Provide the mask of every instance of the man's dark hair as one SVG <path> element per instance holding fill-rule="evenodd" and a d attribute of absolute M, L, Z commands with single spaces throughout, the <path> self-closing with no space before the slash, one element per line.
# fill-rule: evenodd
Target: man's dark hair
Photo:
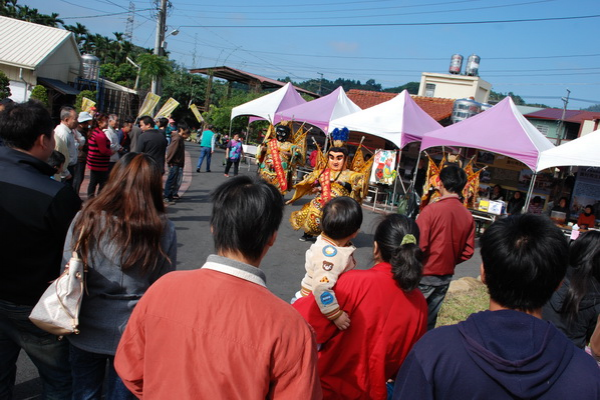
<path fill-rule="evenodd" d="M 177 129 L 179 132 L 188 130 L 190 129 L 187 123 L 186 123 L 182 121 L 177 124 Z"/>
<path fill-rule="evenodd" d="M 121 128 L 127 125 L 131 124 L 133 125 L 135 121 L 132 117 L 127 117 L 121 120 L 119 125 Z"/>
<path fill-rule="evenodd" d="M 485 279 L 491 298 L 503 307 L 523 311 L 533 311 L 542 307 L 551 297 L 565 275 L 569 259 L 568 244 L 563 232 L 553 224 L 548 217 L 531 214 L 509 216 L 494 223 L 485 232 L 480 239 L 482 260 L 485 273 Z"/>
<path fill-rule="evenodd" d="M 215 127 L 211 124 L 210 124 L 206 127 L 207 130 L 211 130 Z"/>
<path fill-rule="evenodd" d="M 212 193 L 213 207 L 211 219 L 215 249 L 219 252 L 229 251 L 238 252 L 251 261 L 258 261 L 269 241 L 278 229 L 283 216 L 283 197 L 275 187 L 262 180 L 247 176 L 238 176 L 223 183 Z"/>
<path fill-rule="evenodd" d="M 139 118 L 140 123 L 142 122 L 146 125 L 154 126 L 154 121 L 152 118 L 152 117 L 145 115 L 147 116 L 141 116 L 143 117 Z"/>
<path fill-rule="evenodd" d="M 27 151 L 31 150 L 35 142 L 40 135 L 51 136 L 55 125 L 53 122 L 49 112 L 42 103 L 34 100 L 30 100 L 24 103 L 15 103 L 4 110 L 0 113 L 0 138 L 2 138 L 5 146 Z"/>
<path fill-rule="evenodd" d="M 158 124 L 159 128 L 166 128 L 168 126 L 169 120 L 167 118 L 163 117 L 162 117 L 158 119 Z"/>
<path fill-rule="evenodd" d="M 49 157 L 47 161 L 47 165 L 48 164 L 56 170 L 58 171 L 63 164 L 65 163 L 66 159 L 64 155 L 58 151 L 57 150 L 53 150 Z"/>
<path fill-rule="evenodd" d="M 70 117 L 72 112 L 75 112 L 75 109 L 73 107 L 69 106 L 65 106 L 61 107 L 59 115 L 61 121 L 63 121 L 68 118 Z"/>
<path fill-rule="evenodd" d="M 442 169 L 439 176 L 442 183 L 445 189 L 449 192 L 459 194 L 461 193 L 467 181 L 467 176 L 464 170 L 459 167 L 455 165 L 450 164 Z"/>
<path fill-rule="evenodd" d="M 346 158 L 348 157 L 348 149 L 345 147 L 334 147 L 336 146 L 332 147 L 328 150 L 328 154 L 332 152 L 334 152 L 343 153 Z"/>
<path fill-rule="evenodd" d="M 321 229 L 325 235 L 332 239 L 342 239 L 350 236 L 360 229 L 363 219 L 362 209 L 358 202 L 350 197 L 341 196 L 334 198 L 327 203 L 323 209 L 323 213 L 321 219 Z"/>

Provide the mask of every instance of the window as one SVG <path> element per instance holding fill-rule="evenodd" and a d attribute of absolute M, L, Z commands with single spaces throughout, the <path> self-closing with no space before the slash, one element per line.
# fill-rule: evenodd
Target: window
<path fill-rule="evenodd" d="M 539 130 L 544 136 L 548 136 L 549 127 L 546 125 L 535 125 L 535 128 Z"/>
<path fill-rule="evenodd" d="M 426 84 L 425 98 L 426 97 L 434 97 L 434 94 L 436 85 L 434 84 Z"/>

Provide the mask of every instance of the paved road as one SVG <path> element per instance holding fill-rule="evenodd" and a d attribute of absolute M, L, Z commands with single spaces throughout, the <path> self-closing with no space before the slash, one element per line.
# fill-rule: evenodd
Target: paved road
<path fill-rule="evenodd" d="M 178 242 L 178 257 L 177 269 L 182 270 L 196 269 L 200 267 L 208 255 L 215 252 L 209 226 L 211 209 L 210 192 L 227 179 L 224 175 L 222 162 L 224 157 L 224 151 L 218 149 L 213 155 L 210 173 L 196 173 L 196 164 L 199 153 L 198 145 L 194 143 L 187 143 L 186 149 L 188 153 L 183 186 L 186 190 L 180 202 L 168 208 L 169 217 L 176 226 Z M 283 221 L 275 244 L 263 261 L 261 267 L 267 275 L 267 285 L 271 291 L 284 300 L 289 301 L 298 289 L 304 273 L 304 255 L 310 244 L 297 240 L 302 234 L 292 229 L 288 221 L 291 212 L 299 209 L 309 199 L 301 199 L 293 205 L 286 207 Z M 355 255 L 359 268 L 366 269 L 372 265 L 372 255 L 373 233 L 382 214 L 363 207 L 364 219 L 361 231 L 353 242 L 357 248 Z M 16 394 L 16 399 L 37 399 L 41 389 L 36 370 L 25 355 L 21 354 L 18 367 Z M 481 260 L 478 250 L 474 257 L 457 268 L 455 279 L 465 276 L 478 276 Z M 256 173 L 256 166 L 240 165 L 240 173 L 252 175 Z"/>

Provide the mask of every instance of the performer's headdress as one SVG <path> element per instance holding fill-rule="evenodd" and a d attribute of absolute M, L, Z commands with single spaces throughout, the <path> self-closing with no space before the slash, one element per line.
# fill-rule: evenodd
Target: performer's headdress
<path fill-rule="evenodd" d="M 345 127 L 340 130 L 339 128 L 335 128 L 332 132 L 331 135 L 331 139 L 334 147 L 344 147 L 349 138 L 349 132 L 348 128 Z"/>

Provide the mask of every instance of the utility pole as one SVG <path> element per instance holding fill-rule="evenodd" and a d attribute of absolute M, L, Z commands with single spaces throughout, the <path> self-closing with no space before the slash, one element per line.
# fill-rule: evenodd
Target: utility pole
<path fill-rule="evenodd" d="M 133 42 L 134 16 L 135 18 L 135 5 L 131 0 L 129 3 L 129 11 L 128 16 L 126 21 L 126 25 L 124 38 L 129 41 Z"/>
<path fill-rule="evenodd" d="M 569 100 L 570 93 L 570 89 L 566 89 L 567 93 L 567 98 L 563 97 L 562 100 L 564 104 L 561 119 L 559 122 L 559 125 L 557 131 L 557 146 L 561 144 L 562 140 L 566 139 L 566 126 L 564 123 L 564 121 Z"/>
<path fill-rule="evenodd" d="M 320 76 L 320 78 L 318 92 L 318 93 L 316 94 L 321 95 L 322 89 L 323 73 L 319 73 L 317 72 Z"/>
<path fill-rule="evenodd" d="M 166 25 L 166 20 L 167 8 L 168 0 L 160 0 L 161 4 L 157 17 L 157 25 L 155 43 L 153 54 L 160 56 L 164 55 L 162 46 L 164 42 L 165 37 Z M 152 93 L 159 95 L 161 94 L 160 79 L 159 77 L 155 77 L 152 81 L 151 89 Z"/>

